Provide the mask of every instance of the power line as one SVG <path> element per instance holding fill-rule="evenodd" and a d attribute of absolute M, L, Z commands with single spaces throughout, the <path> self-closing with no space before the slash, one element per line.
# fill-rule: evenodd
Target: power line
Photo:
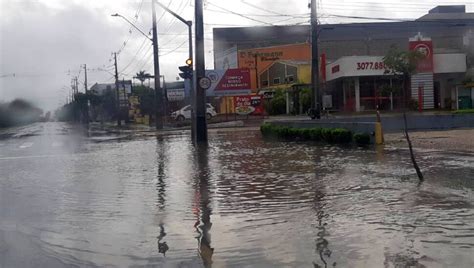
<path fill-rule="evenodd" d="M 187 40 L 184 41 L 184 42 L 179 45 L 179 46 L 174 49 L 170 51 L 160 55 L 162 57 L 170 54 L 174 52 L 183 46 L 189 41 Z"/>
<path fill-rule="evenodd" d="M 213 2 L 208 2 L 208 4 L 215 7 L 228 12 L 235 15 L 257 22 L 269 25 L 273 25 L 274 24 L 270 23 L 256 19 L 253 18 L 236 12 L 232 11 L 228 9 L 224 8 L 212 3 Z"/>

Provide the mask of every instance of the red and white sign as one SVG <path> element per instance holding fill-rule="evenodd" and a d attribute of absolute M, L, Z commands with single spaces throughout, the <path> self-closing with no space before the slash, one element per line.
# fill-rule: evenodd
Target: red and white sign
<path fill-rule="evenodd" d="M 255 115 L 259 115 L 263 113 L 263 96 L 261 95 L 248 95 L 244 96 L 234 96 L 234 101 L 235 111 L 237 114 L 244 115 L 254 114 Z"/>
<path fill-rule="evenodd" d="M 415 41 L 410 41 L 409 44 L 409 50 L 413 51 L 417 51 L 423 54 L 425 56 L 418 62 L 417 71 L 420 73 L 428 73 L 433 72 L 434 68 L 433 61 L 433 44 L 431 40 L 425 40 L 417 41 L 419 40 Z"/>
<path fill-rule="evenodd" d="M 232 96 L 246 94 L 251 94 L 251 88 L 250 69 L 228 69 L 226 70 L 206 70 L 206 76 L 211 80 L 211 84 L 210 88 L 206 92 L 206 96 Z"/>
<path fill-rule="evenodd" d="M 334 62 L 330 64 L 326 65 L 326 69 L 327 81 L 329 81 L 343 77 L 349 77 L 372 76 L 380 76 L 387 75 L 386 71 L 386 67 L 383 60 L 383 56 L 346 56 L 348 57 L 343 57 Z"/>

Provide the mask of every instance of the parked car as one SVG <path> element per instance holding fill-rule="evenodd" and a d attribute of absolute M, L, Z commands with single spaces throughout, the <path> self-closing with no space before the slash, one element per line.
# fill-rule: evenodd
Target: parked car
<path fill-rule="evenodd" d="M 171 116 L 174 119 L 178 121 L 182 121 L 186 120 L 191 119 L 191 105 L 187 105 L 179 110 L 172 113 Z M 217 114 L 214 107 L 209 103 L 207 103 L 206 106 L 206 117 L 208 120 L 217 115 Z"/>

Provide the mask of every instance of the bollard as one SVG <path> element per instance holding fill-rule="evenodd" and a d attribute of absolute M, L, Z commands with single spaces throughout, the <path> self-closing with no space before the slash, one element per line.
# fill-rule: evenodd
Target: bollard
<path fill-rule="evenodd" d="M 375 125 L 375 142 L 378 146 L 379 145 L 384 143 L 384 140 L 382 126 L 381 122 L 376 122 Z"/>

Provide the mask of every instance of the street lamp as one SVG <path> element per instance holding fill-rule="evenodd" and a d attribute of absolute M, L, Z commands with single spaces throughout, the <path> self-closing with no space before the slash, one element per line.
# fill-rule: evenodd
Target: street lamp
<path fill-rule="evenodd" d="M 125 17 L 117 13 L 110 16 L 116 17 L 120 17 L 123 19 L 148 39 L 152 42 L 153 46 L 154 64 L 154 74 L 155 80 L 154 78 L 155 90 L 155 109 L 156 125 L 156 129 L 158 130 L 163 128 L 163 117 L 162 119 L 163 100 L 162 91 L 160 85 L 160 73 L 159 66 L 158 39 L 156 23 L 155 0 L 151 0 L 152 8 L 152 32 L 153 34 L 152 39 L 137 27 L 129 20 Z"/>
<path fill-rule="evenodd" d="M 116 17 L 120 17 L 130 24 L 133 27 L 137 30 L 148 39 L 151 41 L 153 41 L 152 38 L 151 38 L 137 27 L 129 20 L 125 17 L 120 14 L 116 13 L 114 14 L 113 14 L 110 16 Z"/>

